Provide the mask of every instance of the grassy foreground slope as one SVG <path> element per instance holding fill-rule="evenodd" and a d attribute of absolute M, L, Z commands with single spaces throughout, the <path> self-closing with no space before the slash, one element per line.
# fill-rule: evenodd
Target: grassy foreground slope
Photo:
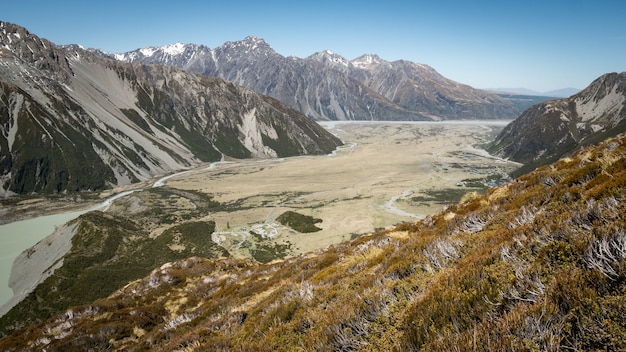
<path fill-rule="evenodd" d="M 364 351 L 535 350 L 553 351 L 578 350 L 625 350 L 626 342 L 626 135 L 609 140 L 479 195 L 473 193 L 438 215 L 414 222 L 270 265 L 229 258 L 216 260 L 193 257 L 161 266 L 142 279 L 133 282 L 104 299 L 70 309 L 55 317 L 15 332 L 0 341 L 0 351 L 40 350 L 55 351 L 112 350 L 195 351 L 216 350 L 261 351 L 343 351 L 360 350 Z"/>

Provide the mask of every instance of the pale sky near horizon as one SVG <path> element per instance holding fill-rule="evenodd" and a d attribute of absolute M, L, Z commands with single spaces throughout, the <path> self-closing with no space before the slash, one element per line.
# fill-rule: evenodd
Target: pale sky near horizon
<path fill-rule="evenodd" d="M 136 1 L 128 0 L 89 1 L 69 0 L 62 1 L 24 0 L 4 3 L 0 10 L 0 20 L 20 25 L 37 35 L 58 44 L 78 44 L 117 53 L 148 46 L 160 46 L 176 42 L 202 44 L 214 48 L 228 41 L 239 41 L 250 35 L 265 39 L 280 55 L 303 57 L 328 49 L 351 60 L 365 53 L 376 54 L 388 61 L 403 59 L 431 66 L 447 78 L 478 88 L 526 88 L 541 92 L 564 88 L 584 88 L 603 73 L 626 71 L 626 3 L 622 0 L 530 0 L 523 1 L 445 0 L 382 1 L 370 3 L 349 0 L 285 1 L 261 1 L 221 0 Z"/>

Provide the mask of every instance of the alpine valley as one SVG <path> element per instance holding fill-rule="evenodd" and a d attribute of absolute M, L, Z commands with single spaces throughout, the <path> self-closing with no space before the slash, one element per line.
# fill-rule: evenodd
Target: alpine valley
<path fill-rule="evenodd" d="M 112 192 L 139 181 L 141 185 L 101 210 L 85 212 L 18 256 L 11 281 L 15 299 L 0 318 L 0 351 L 570 351 L 626 350 L 626 194 L 625 73 L 607 73 L 570 98 L 546 101 L 528 108 L 509 125 L 495 119 L 517 117 L 524 103 L 450 81 L 426 65 L 404 61 L 388 62 L 372 54 L 350 61 L 326 50 L 304 59 L 280 56 L 259 38 L 251 37 L 211 50 L 203 46 L 181 44 L 117 54 L 53 44 L 16 25 L 0 21 L 0 206 L 31 202 L 30 197 Z M 150 179 L 185 169 L 157 187 L 147 187 Z M 442 121 L 479 118 L 490 121 Z M 508 174 L 515 170 L 522 175 L 512 180 Z M 402 120 L 350 122 L 342 120 Z M 476 147 L 487 146 L 492 155 Z"/>
<path fill-rule="evenodd" d="M 0 349 L 7 351 L 432 351 L 624 351 L 626 345 L 626 136 L 621 135 L 481 194 L 471 194 L 439 214 L 337 244 L 321 250 L 266 264 L 234 258 L 207 259 L 207 252 L 158 266 L 143 277 L 116 289 L 109 296 L 54 312 L 40 312 L 35 324 L 16 330 L 0 341 Z M 61 273 L 66 280 L 79 272 L 80 264 L 108 258 L 91 270 L 110 282 L 133 269 L 137 263 L 150 257 L 158 247 L 148 245 L 117 271 L 109 269 L 114 258 L 105 256 L 115 237 L 130 239 L 118 242 L 123 249 L 144 231 L 127 222 L 119 223 L 112 215 L 93 213 L 82 219 L 84 234 L 74 240 L 76 248 L 67 259 L 71 265 Z M 45 286 L 32 295 L 24 310 L 8 312 L 15 318 L 26 312 L 53 305 L 54 286 Z M 179 236 L 187 248 L 200 233 L 213 230 L 209 224 L 194 224 L 197 229 L 180 236 L 182 228 L 163 234 L 165 242 Z M 109 228 L 95 236 L 99 224 Z M 135 239 L 136 246 L 145 246 L 148 241 Z"/>

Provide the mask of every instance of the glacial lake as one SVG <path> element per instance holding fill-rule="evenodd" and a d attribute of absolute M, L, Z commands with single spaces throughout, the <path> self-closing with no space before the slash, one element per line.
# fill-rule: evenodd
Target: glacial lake
<path fill-rule="evenodd" d="M 94 210 L 106 210 L 115 199 L 125 196 L 136 190 L 129 190 L 114 195 L 102 201 L 102 203 L 92 207 L 77 211 L 41 216 L 37 217 L 0 225 L 0 270 L 0 307 L 4 306 L 10 300 L 13 295 L 13 291 L 9 286 L 9 282 L 13 264 L 16 258 L 24 251 L 30 248 L 53 233 L 57 227 L 87 212 Z"/>

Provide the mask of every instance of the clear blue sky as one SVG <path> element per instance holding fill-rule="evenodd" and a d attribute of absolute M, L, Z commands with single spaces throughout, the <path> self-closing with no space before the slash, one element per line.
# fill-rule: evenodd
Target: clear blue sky
<path fill-rule="evenodd" d="M 146 1 L 22 0 L 5 2 L 0 8 L 0 20 L 16 23 L 57 44 L 79 44 L 112 52 L 124 52 L 147 46 L 158 46 L 177 42 L 203 44 L 213 49 L 227 41 L 238 41 L 249 35 L 264 38 L 274 50 L 285 56 L 294 55 L 301 58 L 328 48 L 350 60 L 366 53 L 374 53 L 389 61 L 404 59 L 429 65 L 448 78 L 479 88 L 522 87 L 542 91 L 571 87 L 582 89 L 603 73 L 626 71 L 626 0 L 528 0 L 518 1 L 444 0 L 382 1 L 369 3 L 361 0 L 271 1 L 210 0 Z"/>

